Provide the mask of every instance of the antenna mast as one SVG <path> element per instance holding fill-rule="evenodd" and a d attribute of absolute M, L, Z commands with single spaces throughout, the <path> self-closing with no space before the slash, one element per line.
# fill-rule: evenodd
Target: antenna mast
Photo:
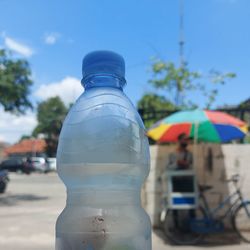
<path fill-rule="evenodd" d="M 179 28 L 179 61 L 181 69 L 183 66 L 184 68 L 184 4 L 183 0 L 179 0 L 179 13 L 180 17 Z"/>

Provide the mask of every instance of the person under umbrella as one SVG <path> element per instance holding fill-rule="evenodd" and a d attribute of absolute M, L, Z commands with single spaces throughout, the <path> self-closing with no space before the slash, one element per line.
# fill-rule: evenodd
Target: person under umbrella
<path fill-rule="evenodd" d="M 192 153 L 188 150 L 188 145 L 190 141 L 190 137 L 188 137 L 185 133 L 181 133 L 178 137 L 178 145 L 174 153 L 170 154 L 166 168 L 166 171 L 173 170 L 171 171 L 186 170 L 191 170 L 193 167 L 193 157 Z M 173 192 L 193 192 L 194 185 L 193 184 L 193 178 L 189 176 L 177 176 L 173 178 Z M 179 214 L 178 210 L 174 209 L 173 214 L 175 227 L 179 228 Z M 195 217 L 195 212 L 192 208 L 190 211 L 189 209 L 189 215 L 190 219 Z"/>

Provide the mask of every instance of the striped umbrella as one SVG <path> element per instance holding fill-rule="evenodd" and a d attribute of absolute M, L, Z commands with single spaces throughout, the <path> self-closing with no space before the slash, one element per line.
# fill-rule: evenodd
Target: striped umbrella
<path fill-rule="evenodd" d="M 158 142 L 176 142 L 179 134 L 184 133 L 198 141 L 213 142 L 219 143 L 222 142 L 228 142 L 235 139 L 243 139 L 247 132 L 247 124 L 237 118 L 225 113 L 216 111 L 200 110 L 194 110 L 190 111 L 180 111 L 173 114 L 159 121 L 152 126 L 148 131 L 148 136 Z"/>

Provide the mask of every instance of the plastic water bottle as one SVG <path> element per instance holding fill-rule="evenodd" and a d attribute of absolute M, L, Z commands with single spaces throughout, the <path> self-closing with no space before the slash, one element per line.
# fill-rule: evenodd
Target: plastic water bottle
<path fill-rule="evenodd" d="M 65 208 L 57 219 L 56 228 L 56 250 L 151 250 L 151 224 L 148 216 L 141 206 L 140 194 L 142 185 L 149 172 L 149 148 L 144 126 L 136 110 L 123 91 L 125 83 L 125 64 L 123 58 L 118 54 L 107 51 L 97 51 L 89 54 L 84 58 L 82 69 L 83 77 L 82 81 L 85 91 L 78 99 L 66 117 L 60 136 L 57 154 L 57 167 L 59 176 L 67 187 L 67 200 Z"/>

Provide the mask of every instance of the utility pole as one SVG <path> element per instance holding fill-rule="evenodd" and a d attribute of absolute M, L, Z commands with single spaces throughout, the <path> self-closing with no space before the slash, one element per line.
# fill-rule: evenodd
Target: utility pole
<path fill-rule="evenodd" d="M 180 67 L 183 67 L 184 65 L 184 4 L 183 0 L 179 0 L 179 32 L 179 59 Z"/>
<path fill-rule="evenodd" d="M 183 0 L 179 0 L 179 65 L 181 73 L 181 75 L 185 66 L 184 55 L 184 4 Z M 182 100 L 183 96 L 183 91 L 182 84 L 182 80 L 180 75 L 179 78 L 177 82 L 176 97 L 176 105 L 179 106 L 184 102 Z"/>

